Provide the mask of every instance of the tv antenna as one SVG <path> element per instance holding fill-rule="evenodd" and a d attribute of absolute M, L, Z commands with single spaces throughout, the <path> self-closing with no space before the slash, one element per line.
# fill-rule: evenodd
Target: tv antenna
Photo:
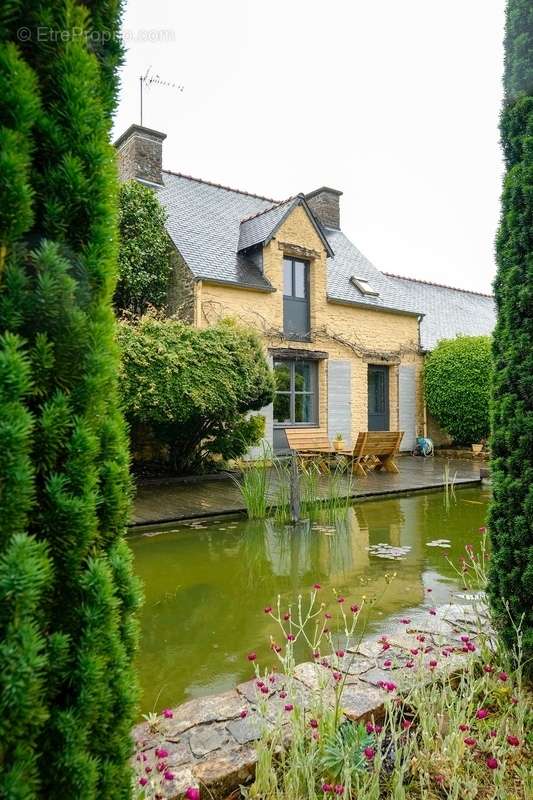
<path fill-rule="evenodd" d="M 175 90 L 180 93 L 184 91 L 184 86 L 171 81 L 164 80 L 159 74 L 151 72 L 151 65 L 146 71 L 144 75 L 139 75 L 140 93 L 140 124 L 143 125 L 143 87 L 149 88 L 152 86 L 160 86 L 164 88 Z"/>

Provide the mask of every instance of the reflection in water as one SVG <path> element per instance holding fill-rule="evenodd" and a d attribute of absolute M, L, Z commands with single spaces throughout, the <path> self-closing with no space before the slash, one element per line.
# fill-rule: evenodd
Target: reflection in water
<path fill-rule="evenodd" d="M 183 525 L 150 537 L 140 534 L 130 539 L 138 572 L 145 583 L 146 601 L 141 620 L 142 629 L 141 652 L 138 660 L 143 692 L 143 711 L 176 704 L 192 696 L 223 690 L 250 676 L 245 654 L 254 649 L 265 664 L 273 661 L 268 644 L 270 635 L 276 635 L 276 625 L 262 610 L 280 595 L 285 608 L 316 581 L 322 583 L 321 597 L 333 613 L 337 611 L 332 588 L 358 603 L 363 595 L 378 598 L 367 619 L 370 630 L 381 630 L 391 616 L 400 616 L 424 602 L 425 589 L 432 588 L 431 603 L 446 602 L 458 584 L 446 557 L 457 560 L 484 522 L 487 497 L 480 489 L 457 490 L 457 503 L 445 509 L 440 493 L 367 502 L 352 507 L 332 520 L 324 514 L 293 527 L 269 521 L 212 521 L 199 530 Z M 381 544 L 411 548 L 400 560 L 387 560 L 375 554 L 375 546 Z M 450 540 L 450 550 L 428 547 L 427 543 L 441 538 Z M 394 572 L 398 574 L 384 594 L 386 574 Z M 309 656 L 303 649 L 298 655 L 303 660 Z"/>

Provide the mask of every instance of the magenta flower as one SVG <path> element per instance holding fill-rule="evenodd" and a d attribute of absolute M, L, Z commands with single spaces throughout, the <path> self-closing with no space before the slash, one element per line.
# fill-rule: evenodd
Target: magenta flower
<path fill-rule="evenodd" d="M 282 651 L 282 647 L 274 643 L 272 646 L 273 651 L 277 653 L 279 653 Z"/>
<path fill-rule="evenodd" d="M 321 589 L 321 585 L 318 583 L 314 583 L 313 585 L 313 589 L 317 591 Z"/>
<path fill-rule="evenodd" d="M 194 787 L 188 787 L 185 793 L 184 797 L 188 800 L 200 800 L 200 791 L 198 788 Z"/>
<path fill-rule="evenodd" d="M 318 727 L 318 721 L 315 719 L 311 719 L 309 722 L 310 727 L 313 729 L 317 729 Z"/>
<path fill-rule="evenodd" d="M 147 778 L 143 776 L 138 780 L 139 785 L 144 787 L 148 783 L 148 779 Z"/>
<path fill-rule="evenodd" d="M 436 616 L 437 612 L 435 608 L 431 608 L 430 610 L 429 608 L 429 614 L 434 616 L 435 614 Z"/>
<path fill-rule="evenodd" d="M 247 717 L 249 712 L 248 711 L 247 709 L 242 709 L 240 712 L 240 718 L 243 719 Z"/>
<path fill-rule="evenodd" d="M 168 781 L 173 781 L 175 776 L 173 772 L 169 770 L 168 770 L 164 772 L 164 779 Z"/>
<path fill-rule="evenodd" d="M 487 530 L 485 526 L 481 526 L 480 528 L 479 526 L 479 532 L 482 533 L 486 533 L 486 529 Z"/>
<path fill-rule="evenodd" d="M 420 642 L 425 642 L 425 635 L 421 634 L 420 634 L 416 636 L 416 640 Z"/>
<path fill-rule="evenodd" d="M 476 711 L 475 718 L 481 720 L 487 718 L 489 715 L 489 711 L 486 709 L 481 708 Z"/>
<path fill-rule="evenodd" d="M 256 687 L 260 689 L 264 687 L 265 684 L 264 683 L 262 680 L 257 680 L 256 683 Z"/>
<path fill-rule="evenodd" d="M 372 747 L 368 746 L 366 747 L 365 747 L 363 753 L 364 751 L 365 758 L 370 761 L 371 760 L 375 757 L 375 751 Z"/>
<path fill-rule="evenodd" d="M 291 616 L 290 612 L 286 612 L 283 616 L 283 619 L 286 621 L 290 620 Z"/>
<path fill-rule="evenodd" d="M 286 712 L 290 712 L 292 711 L 294 707 L 293 704 L 289 703 L 288 703 L 284 705 L 284 709 Z"/>
<path fill-rule="evenodd" d="M 350 609 L 354 614 L 358 612 L 359 610 L 359 606 L 355 604 L 350 605 Z"/>
<path fill-rule="evenodd" d="M 333 791 L 333 787 L 332 785 L 328 783 L 324 783 L 322 786 L 322 790 L 325 794 L 334 792 Z"/>
<path fill-rule="evenodd" d="M 467 651 L 471 652 L 475 652 L 476 651 L 476 647 L 473 642 L 468 642 L 466 645 L 466 647 Z"/>
<path fill-rule="evenodd" d="M 471 748 L 476 746 L 477 742 L 475 738 L 470 737 L 466 737 L 464 740 L 465 745 L 466 745 Z"/>
<path fill-rule="evenodd" d="M 512 705 L 517 705 L 518 703 L 518 699 L 516 697 L 512 697 L 511 696 L 510 701 Z"/>
<path fill-rule="evenodd" d="M 492 729 L 489 734 L 491 738 L 496 738 L 497 734 L 497 730 L 496 729 Z"/>
<path fill-rule="evenodd" d="M 441 785 L 444 783 L 445 779 L 445 777 L 441 774 L 437 774 L 439 775 L 435 775 L 434 778 L 435 782 L 439 785 Z"/>
<path fill-rule="evenodd" d="M 374 731 L 378 736 L 382 731 L 383 729 L 381 725 L 377 725 L 377 723 L 374 727 Z"/>
<path fill-rule="evenodd" d="M 382 644 L 382 651 L 386 651 L 386 650 L 390 649 L 391 646 L 389 642 L 385 641 L 384 641 L 380 644 Z"/>
<path fill-rule="evenodd" d="M 260 690 L 262 694 L 269 694 L 269 688 L 265 685 L 263 685 Z"/>
<path fill-rule="evenodd" d="M 508 675 L 505 671 L 501 671 L 498 675 L 499 680 L 503 681 L 501 682 L 506 682 L 508 679 Z"/>
<path fill-rule="evenodd" d="M 168 719 L 173 718 L 173 712 L 172 710 L 167 708 L 168 709 L 164 709 L 162 713 L 164 718 Z"/>
<path fill-rule="evenodd" d="M 460 636 L 461 641 L 465 643 L 469 641 L 470 637 L 468 635 L 464 634 Z"/>
<path fill-rule="evenodd" d="M 344 792 L 344 786 L 342 785 L 335 785 L 334 789 L 334 793 L 337 795 L 342 795 Z"/>
<path fill-rule="evenodd" d="M 412 721 L 410 720 L 403 720 L 402 723 L 402 727 L 404 730 L 408 730 L 412 725 Z"/>
<path fill-rule="evenodd" d="M 155 753 L 156 758 L 161 759 L 167 758 L 169 754 L 168 750 L 164 748 L 156 748 Z"/>
<path fill-rule="evenodd" d="M 517 736 L 511 735 L 507 735 L 507 740 L 508 744 L 515 747 L 520 745 L 520 741 Z"/>
<path fill-rule="evenodd" d="M 276 674 L 272 674 L 271 676 L 270 674 L 269 681 L 272 685 L 273 684 L 276 682 L 277 678 Z"/>
<path fill-rule="evenodd" d="M 414 648 L 410 650 L 411 654 L 416 656 L 417 655 L 418 655 L 419 650 L 416 648 Z"/>
<path fill-rule="evenodd" d="M 470 730 L 470 726 L 467 724 L 460 724 L 459 726 L 459 730 L 463 732 L 469 731 Z"/>
<path fill-rule="evenodd" d="M 295 636 L 292 634 L 288 634 L 287 637 L 287 641 L 295 641 Z"/>
<path fill-rule="evenodd" d="M 399 620 L 401 624 L 410 624 L 411 620 L 412 619 L 407 618 L 403 618 Z"/>
<path fill-rule="evenodd" d="M 272 606 L 268 606 L 264 608 L 264 613 L 267 614 L 271 614 L 273 609 L 272 610 Z"/>
<path fill-rule="evenodd" d="M 383 663 L 383 667 L 386 669 L 390 668 L 392 665 L 392 660 L 388 659 L 386 659 Z"/>
<path fill-rule="evenodd" d="M 325 614 L 325 619 L 327 620 L 332 618 L 332 617 L 331 613 L 327 612 Z"/>
<path fill-rule="evenodd" d="M 499 764 L 496 758 L 494 757 L 488 757 L 486 760 L 486 764 L 488 768 L 493 770 L 498 768 Z"/>
<path fill-rule="evenodd" d="M 320 658 L 320 653 L 318 651 L 314 651 L 316 652 L 313 652 L 313 658 L 316 659 Z"/>
<path fill-rule="evenodd" d="M 332 673 L 332 675 L 335 681 L 340 682 L 342 679 L 342 673 L 336 672 L 336 671 Z"/>
<path fill-rule="evenodd" d="M 337 601 L 340 605 L 341 604 L 345 602 L 345 598 L 343 596 L 339 596 L 337 599 Z"/>
<path fill-rule="evenodd" d="M 438 663 L 435 659 L 433 659 L 429 661 L 429 664 L 430 668 L 434 668 L 437 667 Z"/>
<path fill-rule="evenodd" d="M 485 673 L 489 674 L 493 672 L 494 672 L 494 667 L 490 665 L 484 665 L 483 670 Z"/>
<path fill-rule="evenodd" d="M 255 652 L 252 652 L 248 654 L 247 659 L 251 662 L 255 661 L 257 657 L 257 656 Z"/>
<path fill-rule="evenodd" d="M 428 588 L 425 590 L 429 593 L 430 593 L 434 590 L 432 588 Z"/>
<path fill-rule="evenodd" d="M 336 651 L 336 655 L 340 658 L 343 658 L 345 654 L 345 651 L 341 649 Z"/>
<path fill-rule="evenodd" d="M 148 774 L 149 774 L 153 771 L 152 768 L 153 767 L 147 766 L 145 769 L 145 773 Z"/>
<path fill-rule="evenodd" d="M 367 734 L 370 734 L 374 732 L 374 726 L 372 723 L 368 722 L 367 722 L 365 727 L 366 729 Z"/>
<path fill-rule="evenodd" d="M 407 662 L 406 660 L 405 667 L 408 668 L 413 668 L 414 666 L 414 661 L 410 660 L 408 660 Z"/>
<path fill-rule="evenodd" d="M 279 696 L 281 699 L 285 699 L 287 697 L 287 693 L 283 690 L 279 692 Z"/>
<path fill-rule="evenodd" d="M 397 688 L 395 683 L 391 682 L 385 682 L 383 686 L 383 687 L 386 691 L 390 693 L 393 692 Z"/>

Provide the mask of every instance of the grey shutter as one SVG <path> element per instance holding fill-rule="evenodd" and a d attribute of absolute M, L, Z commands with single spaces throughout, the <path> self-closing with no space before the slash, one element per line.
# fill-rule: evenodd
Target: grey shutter
<path fill-rule="evenodd" d="M 416 368 L 413 366 L 401 365 L 399 369 L 399 418 L 400 430 L 405 431 L 400 448 L 403 451 L 410 451 L 414 449 L 416 442 Z"/>
<path fill-rule="evenodd" d="M 342 433 L 344 441 L 351 448 L 351 361 L 344 361 L 328 360 L 328 437 L 332 442 L 337 433 Z"/>

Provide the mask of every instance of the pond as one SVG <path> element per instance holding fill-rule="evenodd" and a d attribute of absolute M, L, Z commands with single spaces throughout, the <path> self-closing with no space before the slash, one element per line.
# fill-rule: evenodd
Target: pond
<path fill-rule="evenodd" d="M 268 639 L 277 632 L 275 624 L 262 610 L 281 594 L 283 607 L 309 591 L 314 582 L 320 582 L 322 598 L 333 612 L 336 606 L 333 588 L 347 597 L 347 602 L 360 602 L 362 595 L 377 597 L 366 622 L 366 632 L 386 632 L 388 621 L 407 615 L 421 605 L 439 605 L 457 597 L 461 603 L 469 600 L 447 558 L 457 564 L 467 543 L 477 544 L 480 526 L 484 525 L 489 494 L 484 488 L 457 489 L 455 498 L 448 504 L 442 491 L 356 503 L 339 516 L 334 524 L 323 511 L 318 517 L 295 528 L 271 521 L 251 521 L 226 517 L 137 532 L 127 539 L 134 553 L 136 569 L 144 583 L 145 603 L 141 616 L 141 644 L 138 662 L 142 692 L 142 713 L 176 705 L 195 696 L 225 691 L 251 676 L 246 654 L 254 649 L 263 665 L 274 663 Z M 388 587 L 385 576 L 393 572 L 398 574 Z M 301 661 L 310 656 L 302 651 Z"/>

